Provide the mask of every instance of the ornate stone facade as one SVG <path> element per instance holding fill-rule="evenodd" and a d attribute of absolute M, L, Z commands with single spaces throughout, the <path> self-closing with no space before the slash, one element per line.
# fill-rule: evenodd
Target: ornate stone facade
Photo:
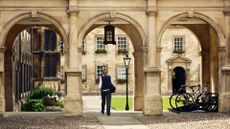
<path fill-rule="evenodd" d="M 230 35 L 230 0 L 194 0 L 192 1 L 182 0 L 100 0 L 96 2 L 93 0 L 54 0 L 50 1 L 44 0 L 0 0 L 0 43 L 1 47 L 0 56 L 2 57 L 0 61 L 0 114 L 4 116 L 6 99 L 5 88 L 13 85 L 6 80 L 12 77 L 10 69 L 11 64 L 12 48 L 13 41 L 17 34 L 29 26 L 38 25 L 50 27 L 58 33 L 62 38 L 65 44 L 65 48 L 64 55 L 66 60 L 64 67 L 66 75 L 66 82 L 65 113 L 67 115 L 80 115 L 82 112 L 82 52 L 83 50 L 81 46 L 86 35 L 95 28 L 106 24 L 107 20 L 112 20 L 116 26 L 125 32 L 130 38 L 132 42 L 134 51 L 134 73 L 135 77 L 134 110 L 142 110 L 145 115 L 155 115 L 162 114 L 161 83 L 161 63 L 162 37 L 167 28 L 173 25 L 180 25 L 185 27 L 192 31 L 200 42 L 201 50 L 201 78 L 203 83 L 209 81 L 211 86 L 220 94 L 219 101 L 219 112 L 230 112 L 230 92 L 229 88 L 230 78 L 230 53 L 229 49 Z"/>

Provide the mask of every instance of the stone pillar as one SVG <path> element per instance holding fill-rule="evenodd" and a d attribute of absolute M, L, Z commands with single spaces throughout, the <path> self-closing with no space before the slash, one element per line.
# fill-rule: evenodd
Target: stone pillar
<path fill-rule="evenodd" d="M 225 37 L 226 53 L 225 64 L 222 68 L 222 77 L 220 79 L 222 85 L 220 86 L 219 95 L 219 112 L 230 112 L 230 79 L 230 8 L 229 10 L 230 4 L 230 0 L 225 0 L 225 7 L 224 11 L 225 17 Z"/>
<path fill-rule="evenodd" d="M 225 37 L 226 53 L 225 64 L 229 64 L 230 66 L 230 44 L 229 46 L 230 40 L 230 29 L 229 31 L 230 27 L 230 0 L 224 0 L 224 9 L 223 13 L 224 11 L 225 21 L 225 29 L 224 27 L 225 31 L 224 29 L 225 33 Z"/>
<path fill-rule="evenodd" d="M 4 88 L 5 90 L 4 85 L 4 53 L 5 49 L 4 48 L 0 48 L 0 116 L 4 116 L 5 110 L 5 92 Z"/>
<path fill-rule="evenodd" d="M 162 99 L 161 95 L 160 80 L 160 71 L 154 68 L 149 68 L 145 69 L 145 83 L 146 81 L 145 87 L 144 110 L 144 115 L 161 115 L 163 114 Z"/>
<path fill-rule="evenodd" d="M 65 115 L 72 116 L 77 115 L 81 115 L 83 111 L 82 100 L 82 92 L 81 73 L 81 53 L 78 49 L 78 39 L 77 18 L 78 13 L 77 0 L 70 0 L 70 4 L 68 12 L 69 12 L 69 59 L 68 68 L 65 73 L 66 77 L 66 95 L 65 100 L 64 111 Z"/>
<path fill-rule="evenodd" d="M 157 46 L 156 42 L 157 44 L 156 35 L 156 11 L 149 11 L 148 13 L 147 11 L 148 17 L 148 61 L 147 63 L 148 67 L 157 67 L 157 59 L 156 57 L 157 53 L 156 49 L 157 51 Z"/>
<path fill-rule="evenodd" d="M 134 105 L 134 110 L 137 111 L 142 111 L 144 106 L 144 82 L 143 78 L 144 76 L 143 65 L 144 67 L 143 52 L 141 51 L 136 51 L 133 53 L 135 60 L 134 59 L 135 63 L 135 69 L 134 67 L 135 74 L 134 72 L 135 76 L 135 84 Z"/>
<path fill-rule="evenodd" d="M 77 115 L 81 115 L 83 111 L 82 98 L 81 76 L 81 72 L 79 70 L 73 69 L 68 69 L 66 72 L 66 82 L 67 88 L 65 100 L 64 111 L 65 115 L 72 116 Z"/>
<path fill-rule="evenodd" d="M 147 115 L 160 115 L 163 113 L 162 110 L 162 101 L 160 83 L 160 71 L 158 70 L 157 63 L 157 57 L 156 59 L 157 53 L 157 48 L 156 29 L 156 0 L 148 0 L 148 6 L 147 10 L 148 20 L 148 59 L 147 66 L 144 71 L 145 73 L 145 87 L 144 110 L 144 114 Z"/>

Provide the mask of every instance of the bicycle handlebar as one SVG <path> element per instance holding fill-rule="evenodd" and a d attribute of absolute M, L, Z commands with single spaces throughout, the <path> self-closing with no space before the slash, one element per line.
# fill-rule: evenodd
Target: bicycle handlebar
<path fill-rule="evenodd" d="M 189 88 L 194 92 L 195 91 L 194 88 L 198 87 L 198 90 L 200 90 L 200 86 L 201 87 L 199 83 L 195 85 L 181 85 L 182 88 L 188 87 Z"/>

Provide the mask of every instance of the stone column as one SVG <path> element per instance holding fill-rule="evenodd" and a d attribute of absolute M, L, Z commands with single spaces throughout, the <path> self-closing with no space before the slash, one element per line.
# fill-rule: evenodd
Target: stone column
<path fill-rule="evenodd" d="M 157 53 L 157 48 L 156 29 L 156 0 L 148 0 L 148 7 L 147 11 L 148 19 L 148 60 L 146 68 L 144 69 L 145 75 L 145 87 L 144 110 L 144 114 L 147 115 L 160 115 L 163 113 L 162 110 L 162 101 L 160 83 L 160 71 L 158 70 L 157 63 L 157 57 L 156 59 Z"/>
<path fill-rule="evenodd" d="M 5 110 L 5 96 L 4 92 L 5 94 L 4 85 L 4 56 L 5 48 L 0 48 L 0 116 L 4 116 Z M 2 32 L 3 24 L 1 16 L 1 10 L 0 13 L 0 43 L 2 43 Z M 1 44 L 0 44 L 1 46 L 3 45 Z"/>
<path fill-rule="evenodd" d="M 161 95 L 160 80 L 160 71 L 154 68 L 146 68 L 144 72 L 145 72 L 145 83 L 146 81 L 145 87 L 144 110 L 144 115 L 161 115 L 163 114 L 162 99 Z"/>
<path fill-rule="evenodd" d="M 219 112 L 230 112 L 230 79 L 230 0 L 225 0 L 225 7 L 224 11 L 225 17 L 225 39 L 226 51 L 225 64 L 222 68 L 222 77 L 220 79 L 222 85 L 220 86 L 219 95 Z"/>
<path fill-rule="evenodd" d="M 134 72 L 135 76 L 135 86 L 134 90 L 135 88 L 134 101 L 134 110 L 137 111 L 142 111 L 144 106 L 144 79 L 143 81 L 144 75 L 143 67 L 144 65 L 143 55 L 143 51 L 139 50 L 141 51 L 135 51 L 133 54 L 133 55 L 135 59 L 134 62 L 135 60 L 135 69 L 134 67 L 135 74 Z"/>
<path fill-rule="evenodd" d="M 78 13 L 77 0 L 70 0 L 70 4 L 68 12 L 69 14 L 69 59 L 68 68 L 65 73 L 66 77 L 66 89 L 67 87 L 65 100 L 64 111 L 65 115 L 71 116 L 76 115 L 81 115 L 83 111 L 82 104 L 82 92 L 81 73 L 81 53 L 78 49 L 78 40 L 77 17 Z"/>
<path fill-rule="evenodd" d="M 218 68 L 219 66 L 218 73 L 218 80 L 219 78 L 217 88 L 214 90 L 218 93 L 220 93 L 221 89 L 221 87 L 224 85 L 222 79 L 223 74 L 222 76 L 222 70 L 220 69 L 221 67 L 222 69 L 225 64 L 225 60 L 226 56 L 225 57 L 226 51 L 226 50 L 225 46 L 220 46 L 222 47 L 217 47 L 218 55 Z"/>
<path fill-rule="evenodd" d="M 5 50 L 4 48 L 0 48 L 0 116 L 4 116 L 5 110 L 5 92 L 4 88 L 5 90 L 4 85 L 4 54 Z"/>

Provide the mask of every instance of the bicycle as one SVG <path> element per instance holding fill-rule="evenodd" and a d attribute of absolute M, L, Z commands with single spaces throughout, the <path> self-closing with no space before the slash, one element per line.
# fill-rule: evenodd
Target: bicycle
<path fill-rule="evenodd" d="M 177 94 L 175 100 L 174 99 L 175 107 L 174 104 L 172 108 L 177 110 L 178 111 L 188 111 L 199 110 L 204 110 L 209 112 L 212 111 L 218 111 L 218 94 L 209 92 L 207 83 L 203 87 L 203 89 L 200 93 L 200 87 L 201 86 L 197 85 L 199 87 L 197 91 L 193 91 L 195 90 L 193 88 L 197 86 L 184 86 L 182 87 L 187 87 L 191 88 L 193 92 L 192 95 L 190 93 L 184 92 L 180 94 Z"/>
<path fill-rule="evenodd" d="M 192 92 L 195 93 L 198 91 L 193 89 L 196 87 L 198 87 L 198 85 L 191 86 L 185 85 L 181 85 L 181 86 L 178 92 L 175 93 L 171 95 L 169 99 L 169 103 L 173 110 L 176 110 L 174 109 L 178 110 L 181 105 L 185 105 L 183 106 L 187 105 L 187 106 L 191 104 L 192 102 L 193 104 L 194 99 L 192 95 L 186 92 L 186 87 L 190 88 L 191 90 L 192 88 Z M 182 102 L 183 100 L 183 104 L 179 104 L 179 102 Z M 177 102 L 176 100 L 177 98 Z"/>
<path fill-rule="evenodd" d="M 203 89 L 203 90 L 195 99 L 196 108 L 199 109 L 204 110 L 210 112 L 214 111 L 214 112 L 218 111 L 218 94 L 216 93 L 211 93 L 208 89 L 208 85 L 206 84 Z"/>

